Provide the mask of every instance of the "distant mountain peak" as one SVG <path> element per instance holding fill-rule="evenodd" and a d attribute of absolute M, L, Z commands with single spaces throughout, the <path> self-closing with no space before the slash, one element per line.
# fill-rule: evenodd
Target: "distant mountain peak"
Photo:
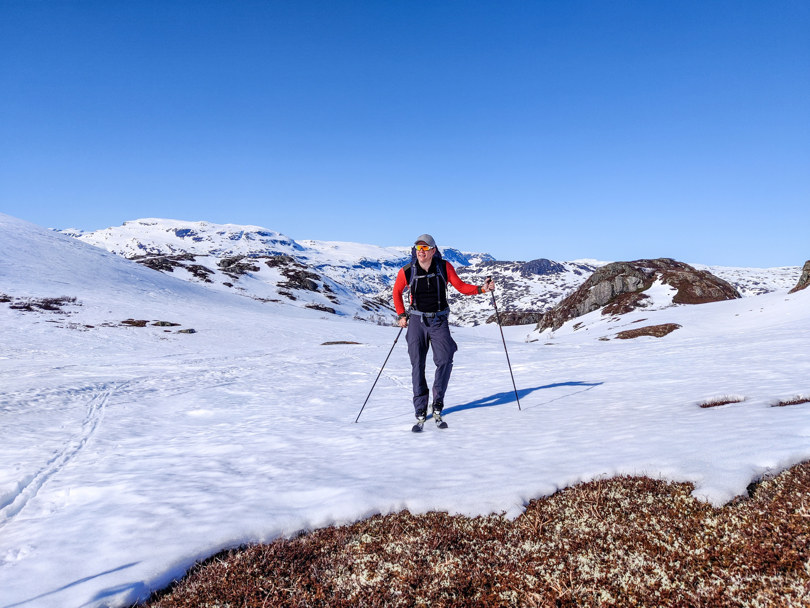
<path fill-rule="evenodd" d="M 339 241 L 296 240 L 282 233 L 260 226 L 177 220 L 161 218 L 143 218 L 126 221 L 120 226 L 89 232 L 72 229 L 61 232 L 81 241 L 98 246 L 158 271 L 213 289 L 230 292 L 267 302 L 282 302 L 387 325 L 393 317 L 392 289 L 398 270 L 410 260 L 411 246 L 388 247 Z M 465 252 L 446 246 L 442 255 L 455 266 L 463 281 L 481 285 L 489 275 L 498 283 L 497 297 L 506 323 L 534 323 L 557 303 L 573 292 L 597 269 L 611 263 L 587 259 L 563 262 L 540 257 L 529 261 L 497 261 L 488 253 Z M 750 295 L 792 286 L 799 274 L 797 269 L 785 269 L 778 277 L 765 270 L 753 273 L 743 269 L 727 268 L 714 272 Z M 453 324 L 473 325 L 494 321 L 490 298 L 459 297 L 451 288 L 450 296 Z"/>

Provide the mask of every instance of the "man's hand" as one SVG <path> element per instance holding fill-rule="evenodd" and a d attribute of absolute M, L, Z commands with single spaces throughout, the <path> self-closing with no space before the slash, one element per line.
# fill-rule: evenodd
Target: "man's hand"
<path fill-rule="evenodd" d="M 399 317 L 397 322 L 399 327 L 404 328 L 406 328 L 408 324 L 408 320 L 407 316 L 404 315 Z"/>
<path fill-rule="evenodd" d="M 482 289 L 482 293 L 486 293 L 489 292 L 494 291 L 495 285 L 495 284 L 491 277 L 487 277 L 487 278 Z"/>

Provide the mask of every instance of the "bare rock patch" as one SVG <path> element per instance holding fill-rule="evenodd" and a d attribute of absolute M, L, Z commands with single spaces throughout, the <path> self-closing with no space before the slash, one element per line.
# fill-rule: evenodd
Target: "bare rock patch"
<path fill-rule="evenodd" d="M 666 324 L 652 325 L 619 332 L 616 336 L 617 339 L 631 339 L 643 336 L 647 336 L 660 338 L 665 336 L 680 328 L 681 325 L 673 323 L 668 323 Z"/>

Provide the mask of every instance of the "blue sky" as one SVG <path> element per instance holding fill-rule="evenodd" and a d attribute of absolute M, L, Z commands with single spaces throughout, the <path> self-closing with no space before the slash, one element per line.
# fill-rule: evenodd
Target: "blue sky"
<path fill-rule="evenodd" d="M 442 245 L 493 253 L 498 259 L 630 259 L 667 256 L 688 262 L 742 266 L 801 265 L 810 255 L 810 3 L 803 1 L 392 1 L 238 1 L 0 0 L 0 211 L 49 227 L 99 229 L 143 216 L 260 225 L 299 239 L 341 240 L 404 246 L 426 230 Z"/>

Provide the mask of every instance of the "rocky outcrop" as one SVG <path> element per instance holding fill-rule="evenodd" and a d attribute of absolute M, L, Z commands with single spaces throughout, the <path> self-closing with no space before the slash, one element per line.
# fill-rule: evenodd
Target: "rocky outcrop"
<path fill-rule="evenodd" d="M 526 278 L 538 275 L 549 275 L 562 273 L 566 271 L 566 269 L 562 264 L 543 258 L 523 263 L 519 268 L 519 272 L 521 276 Z"/>
<path fill-rule="evenodd" d="M 161 272 L 173 272 L 175 268 L 182 268 L 186 270 L 198 279 L 207 283 L 211 283 L 210 275 L 214 272 L 200 264 L 194 263 L 196 260 L 195 256 L 187 253 L 177 255 L 154 255 L 150 254 L 142 256 L 136 256 L 130 259 L 140 264 Z"/>
<path fill-rule="evenodd" d="M 519 325 L 536 324 L 543 320 L 543 312 L 519 311 L 501 311 L 498 316 L 494 314 L 487 318 L 486 323 L 496 323 L 499 317 L 501 326 L 510 326 Z"/>
<path fill-rule="evenodd" d="M 278 268 L 287 281 L 278 283 L 279 287 L 291 289 L 297 289 L 315 292 L 319 291 L 320 287 L 319 281 L 320 277 L 303 264 L 291 256 L 283 255 L 271 257 L 264 262 L 269 268 Z"/>
<path fill-rule="evenodd" d="M 225 257 L 217 262 L 218 267 L 226 274 L 236 280 L 240 277 L 252 272 L 257 272 L 261 269 L 255 262 L 246 256 L 241 255 Z"/>
<path fill-rule="evenodd" d="M 598 269 L 573 293 L 544 315 L 537 327 L 540 331 L 549 328 L 556 330 L 567 321 L 604 307 L 603 314 L 620 315 L 647 304 L 648 297 L 645 293 L 657 280 L 676 289 L 672 299 L 673 304 L 695 304 L 740 298 L 739 292 L 727 282 L 706 271 L 698 270 L 687 264 L 666 258 L 610 263 Z"/>
<path fill-rule="evenodd" d="M 806 288 L 810 285 L 810 259 L 804 265 L 799 279 L 796 285 L 789 293 L 793 293 L 797 292 Z"/>

